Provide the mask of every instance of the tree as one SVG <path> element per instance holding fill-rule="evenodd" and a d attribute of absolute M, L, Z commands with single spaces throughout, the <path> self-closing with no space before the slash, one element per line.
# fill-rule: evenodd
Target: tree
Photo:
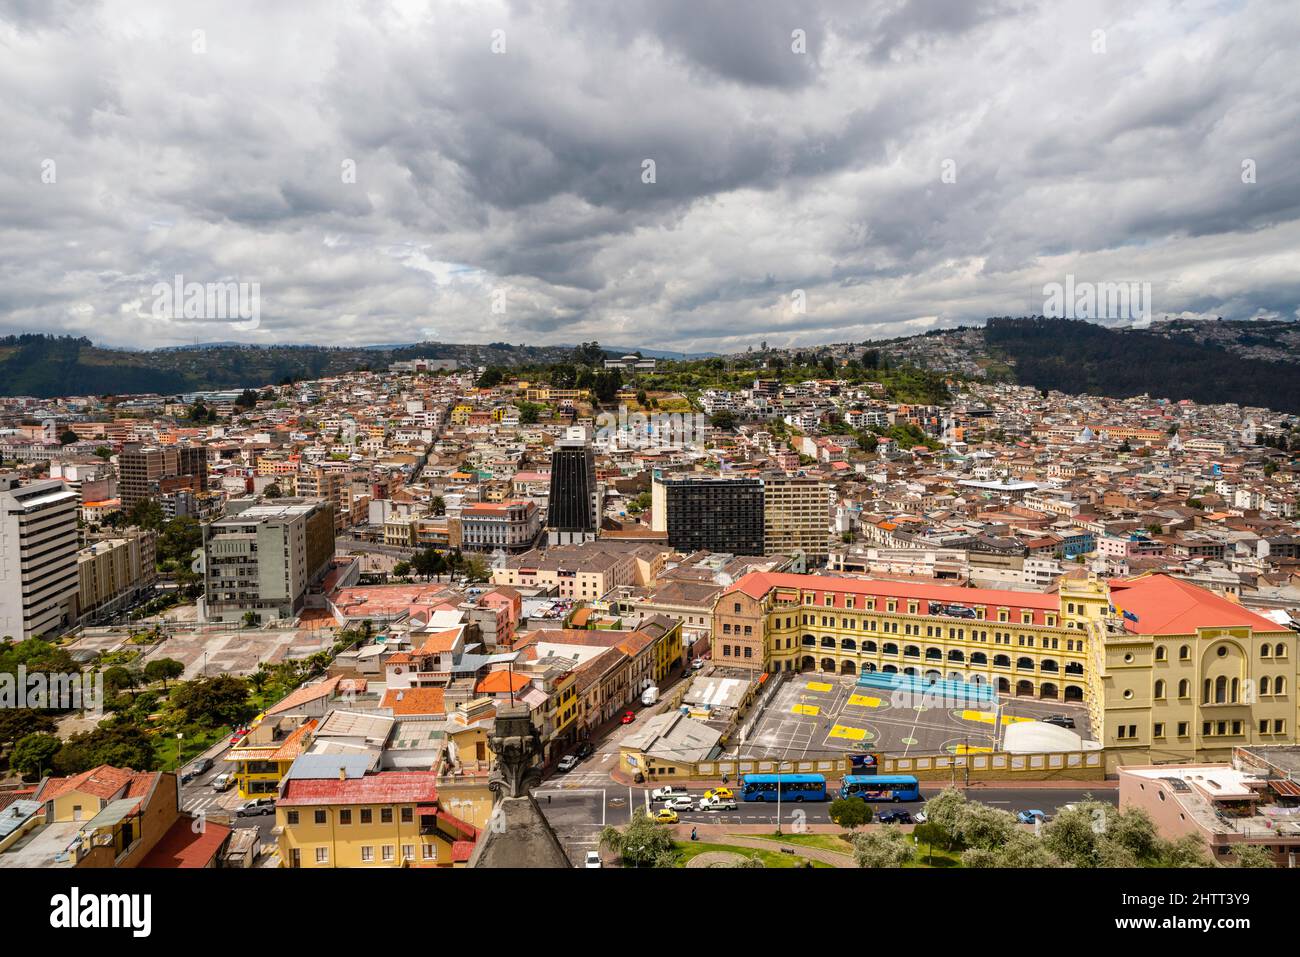
<path fill-rule="evenodd" d="M 187 567 L 191 564 L 194 551 L 202 546 L 203 531 L 201 523 L 192 517 L 186 516 L 171 519 L 164 524 L 157 540 L 156 555 L 159 564 L 171 562 L 183 565 Z"/>
<path fill-rule="evenodd" d="M 59 437 L 60 445 L 67 445 L 78 441 L 78 437 L 75 432 L 69 429 L 61 433 Z"/>
<path fill-rule="evenodd" d="M 676 849 L 671 830 L 650 818 L 643 809 L 638 808 L 634 813 L 632 821 L 623 829 L 608 825 L 600 832 L 599 843 L 622 859 L 623 866 L 658 866 L 662 855 L 675 853 Z"/>
<path fill-rule="evenodd" d="M 234 404 L 238 407 L 250 409 L 255 407 L 259 398 L 258 394 L 251 388 L 246 388 L 236 400 Z"/>
<path fill-rule="evenodd" d="M 994 849 L 1006 843 L 1017 830 L 1016 820 L 1010 813 L 983 805 L 976 802 L 967 802 L 961 809 L 955 822 L 953 833 L 963 846 L 990 849 Z"/>
<path fill-rule="evenodd" d="M 279 484 L 273 482 L 264 489 L 263 496 L 265 498 L 274 499 L 283 498 L 283 493 Z"/>
<path fill-rule="evenodd" d="M 409 562 L 405 561 L 397 561 L 393 567 L 393 574 L 398 577 L 407 577 L 411 572 L 411 567 Z"/>
<path fill-rule="evenodd" d="M 933 845 L 942 844 L 946 846 L 947 838 L 947 833 L 942 827 L 928 821 L 915 826 L 912 833 L 917 842 L 924 843 L 927 847 L 927 863 L 933 864 Z"/>
<path fill-rule="evenodd" d="M 446 509 L 446 504 L 443 496 L 433 496 L 430 500 L 430 508 L 434 516 L 441 516 L 445 515 Z"/>
<path fill-rule="evenodd" d="M 61 775 L 75 774 L 105 764 L 142 771 L 154 770 L 159 762 L 151 738 L 139 727 L 129 721 L 104 721 L 95 729 L 77 734 L 64 743 L 52 760 L 54 770 Z"/>
<path fill-rule="evenodd" d="M 486 561 L 482 558 L 477 556 L 473 556 L 466 560 L 464 570 L 465 576 L 472 582 L 485 582 L 489 580 L 491 576 L 491 570 Z"/>
<path fill-rule="evenodd" d="M 872 808 L 866 801 L 851 797 L 837 799 L 831 802 L 828 812 L 830 819 L 839 826 L 848 830 L 852 830 L 870 823 L 873 816 Z"/>
<path fill-rule="evenodd" d="M 182 716 L 185 723 L 211 728 L 242 723 L 256 713 L 256 709 L 249 701 L 249 688 L 246 680 L 230 675 L 221 675 L 209 678 L 201 678 L 180 684 L 171 692 L 170 701 L 173 708 Z"/>
<path fill-rule="evenodd" d="M 136 502 L 128 512 L 127 517 L 130 524 L 142 528 L 156 531 L 162 529 L 164 522 L 164 516 L 161 505 L 156 499 L 146 498 Z"/>
<path fill-rule="evenodd" d="M 144 669 L 144 675 L 150 682 L 161 681 L 165 691 L 167 688 L 167 682 L 179 677 L 184 673 L 185 667 L 183 663 L 174 659 L 166 658 L 157 658 L 148 662 Z"/>
<path fill-rule="evenodd" d="M 721 410 L 711 415 L 709 420 L 712 427 L 723 431 L 729 431 L 734 429 L 736 424 L 736 417 L 730 410 Z"/>
<path fill-rule="evenodd" d="M 17 741 L 10 756 L 10 766 L 27 777 L 38 777 L 52 769 L 54 756 L 62 749 L 62 743 L 57 736 L 47 733 L 33 733 L 25 736 Z"/>
<path fill-rule="evenodd" d="M 52 734 L 56 728 L 56 722 L 50 715 L 38 710 L 23 708 L 0 708 L 0 746 L 16 742 L 25 737 L 37 734 Z"/>
<path fill-rule="evenodd" d="M 256 612 L 249 610 L 242 616 L 242 622 L 245 627 L 252 627 L 257 624 L 258 618 Z"/>
<path fill-rule="evenodd" d="M 1236 844 L 1233 850 L 1234 865 L 1241 868 L 1272 868 L 1277 867 L 1272 854 L 1265 846 L 1252 844 Z"/>
<path fill-rule="evenodd" d="M 915 856 L 915 848 L 908 835 L 896 826 L 886 826 L 883 830 L 875 832 L 859 833 L 852 840 L 855 861 L 860 868 L 899 868 L 911 862 Z"/>
<path fill-rule="evenodd" d="M 106 690 L 113 694 L 125 690 L 130 690 L 134 697 L 134 690 L 138 682 L 138 674 L 123 666 L 118 665 L 106 669 L 103 674 L 103 678 Z"/>

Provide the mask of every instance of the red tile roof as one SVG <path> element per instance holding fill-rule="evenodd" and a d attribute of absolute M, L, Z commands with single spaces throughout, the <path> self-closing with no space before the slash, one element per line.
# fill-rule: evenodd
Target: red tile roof
<path fill-rule="evenodd" d="M 40 801 L 49 801 L 75 791 L 95 796 L 107 800 L 115 797 L 134 780 L 137 772 L 129 769 L 118 768 L 105 764 L 81 773 L 63 778 L 50 778 L 37 796 Z"/>
<path fill-rule="evenodd" d="M 443 688 L 428 687 L 424 688 L 388 689 L 381 702 L 381 707 L 391 709 L 395 716 L 424 715 L 446 715 L 445 692 Z"/>
<path fill-rule="evenodd" d="M 1153 635 L 1192 635 L 1201 627 L 1249 627 L 1261 632 L 1278 632 L 1287 630 L 1276 623 L 1206 589 L 1160 574 L 1154 574 L 1131 580 L 1114 580 L 1110 582 L 1111 604 L 1139 617 L 1137 623 L 1125 618 L 1125 628 L 1134 634 Z"/>
<path fill-rule="evenodd" d="M 485 675 L 475 686 L 476 693 L 485 694 L 507 694 L 511 692 L 517 692 L 528 686 L 531 680 L 527 674 L 513 673 L 508 670 L 498 670 Z"/>
<path fill-rule="evenodd" d="M 285 783 L 283 793 L 277 803 L 278 807 L 306 806 L 336 804 L 391 804 L 437 802 L 436 774 L 430 771 L 410 772 L 389 771 L 346 780 L 330 779 L 304 779 L 292 778 Z"/>
<path fill-rule="evenodd" d="M 143 868 L 202 868 L 210 866 L 230 835 L 231 827 L 207 820 L 199 833 L 195 833 L 192 816 L 182 814 L 138 865 Z"/>
<path fill-rule="evenodd" d="M 267 715 L 282 713 L 310 702 L 332 694 L 341 680 L 341 676 L 336 675 L 324 681 L 299 688 L 292 692 L 266 712 Z"/>
<path fill-rule="evenodd" d="M 738 591 L 759 600 L 776 588 L 814 592 L 814 605 L 808 606 L 809 610 L 822 607 L 840 609 L 845 608 L 844 598 L 850 595 L 883 598 L 909 599 L 975 606 L 984 606 L 989 609 L 1006 607 L 1013 612 L 1023 610 L 1035 612 L 1035 624 L 1042 624 L 1042 612 L 1059 610 L 1059 596 L 1055 594 L 1033 593 L 937 584 L 917 584 L 887 580 L 842 578 L 827 576 L 764 572 L 754 572 L 744 576 L 722 595 Z M 826 595 L 832 596 L 833 605 L 824 604 Z"/>

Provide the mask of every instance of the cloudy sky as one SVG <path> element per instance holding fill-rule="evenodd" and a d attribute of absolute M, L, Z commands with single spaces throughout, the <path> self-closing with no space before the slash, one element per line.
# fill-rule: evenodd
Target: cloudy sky
<path fill-rule="evenodd" d="M 81 333 L 103 344 L 143 347 L 205 341 L 359 344 L 421 341 L 568 343 L 594 338 L 613 346 L 713 351 L 888 337 L 1000 315 L 1041 312 L 1045 282 L 1152 282 L 1155 315 L 1296 318 L 1300 292 L 1300 21 L 1293 2 L 1033 2 L 1029 0 L 595 0 L 272 2 L 0 0 L 0 330 Z M 173 315 L 156 290 L 179 275 L 188 283 L 256 282 L 258 318 Z"/>

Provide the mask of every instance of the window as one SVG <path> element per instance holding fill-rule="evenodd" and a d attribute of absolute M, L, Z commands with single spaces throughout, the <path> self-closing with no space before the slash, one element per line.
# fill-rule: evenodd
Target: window
<path fill-rule="evenodd" d="M 360 824 L 369 824 L 373 823 L 373 810 L 370 808 L 362 808 L 360 811 Z"/>
<path fill-rule="evenodd" d="M 1165 646 L 1161 645 L 1155 647 L 1155 661 L 1166 661 L 1166 650 Z"/>
<path fill-rule="evenodd" d="M 414 845 L 402 845 L 402 856 L 404 861 L 410 861 L 414 860 Z"/>
<path fill-rule="evenodd" d="M 289 825 L 297 825 L 299 822 L 299 812 L 296 810 L 290 810 L 286 812 L 286 823 Z"/>
<path fill-rule="evenodd" d="M 373 846 L 361 846 L 361 859 L 363 863 L 369 863 L 374 861 L 374 850 Z"/>
<path fill-rule="evenodd" d="M 1164 738 L 1164 724 L 1159 722 L 1158 722 L 1153 725 L 1153 737 L 1160 738 Z"/>
<path fill-rule="evenodd" d="M 1165 680 L 1157 680 L 1154 685 L 1154 698 L 1159 699 L 1165 698 Z"/>
<path fill-rule="evenodd" d="M 1190 681 L 1187 679 L 1181 679 L 1178 688 L 1178 697 L 1181 699 L 1186 699 L 1190 697 Z"/>
<path fill-rule="evenodd" d="M 1267 643 L 1261 644 L 1260 653 L 1260 658 L 1269 658 L 1271 655 L 1271 646 Z"/>
<path fill-rule="evenodd" d="M 328 863 L 329 857 L 329 851 L 328 847 L 323 846 L 315 848 L 315 860 L 317 864 L 324 864 Z"/>
<path fill-rule="evenodd" d="M 314 811 L 314 823 L 318 825 L 322 825 L 327 823 L 327 812 L 321 808 Z"/>
<path fill-rule="evenodd" d="M 435 845 L 431 844 L 424 844 L 422 847 L 422 856 L 424 860 L 436 860 L 437 849 Z"/>
<path fill-rule="evenodd" d="M 405 824 L 413 823 L 414 814 L 413 813 L 413 808 L 409 807 L 403 807 L 401 810 L 401 822 Z"/>
<path fill-rule="evenodd" d="M 1179 658 L 1182 662 L 1190 659 L 1190 647 L 1187 645 L 1181 645 L 1179 653 Z"/>
<path fill-rule="evenodd" d="M 351 809 L 340 809 L 339 814 L 339 825 L 343 826 L 352 824 L 352 813 Z"/>
<path fill-rule="evenodd" d="M 392 862 L 394 858 L 394 845 L 382 845 L 382 860 L 385 862 Z"/>
<path fill-rule="evenodd" d="M 1184 721 L 1178 723 L 1178 737 L 1187 737 L 1189 733 L 1189 723 Z"/>

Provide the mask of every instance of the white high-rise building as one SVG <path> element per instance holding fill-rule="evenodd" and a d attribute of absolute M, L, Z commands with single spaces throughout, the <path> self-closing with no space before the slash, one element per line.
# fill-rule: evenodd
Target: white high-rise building
<path fill-rule="evenodd" d="M 77 493 L 58 480 L 47 480 L 24 484 L 17 475 L 0 475 L 0 638 L 11 637 L 16 640 L 60 633 L 71 625 L 79 584 L 78 572 Z"/>

